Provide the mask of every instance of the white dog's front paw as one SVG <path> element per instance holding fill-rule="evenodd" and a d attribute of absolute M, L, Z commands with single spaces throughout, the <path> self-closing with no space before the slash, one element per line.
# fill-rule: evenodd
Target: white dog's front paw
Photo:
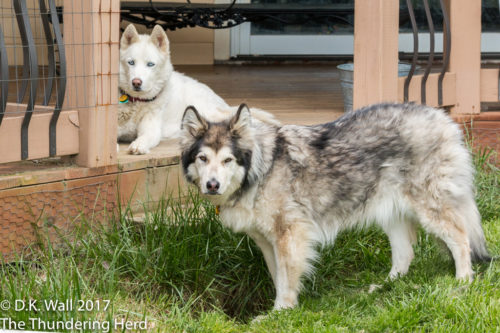
<path fill-rule="evenodd" d="M 130 144 L 128 148 L 128 152 L 131 154 L 138 155 L 145 154 L 149 153 L 149 146 L 145 140 L 138 138 Z"/>

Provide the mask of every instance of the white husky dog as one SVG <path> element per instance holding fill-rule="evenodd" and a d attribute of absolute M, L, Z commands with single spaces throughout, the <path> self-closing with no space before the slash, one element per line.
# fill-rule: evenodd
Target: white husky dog
<path fill-rule="evenodd" d="M 140 35 L 132 24 L 126 28 L 121 38 L 119 86 L 121 95 L 118 111 L 118 141 L 132 142 L 127 150 L 132 154 L 146 154 L 152 148 L 158 145 L 162 138 L 178 138 L 182 114 L 189 104 L 204 110 L 203 116 L 214 121 L 218 119 L 224 114 L 227 118 L 229 107 L 225 101 L 204 84 L 173 70 L 170 58 L 169 42 L 166 34 L 160 25 L 155 26 L 151 35 Z"/>

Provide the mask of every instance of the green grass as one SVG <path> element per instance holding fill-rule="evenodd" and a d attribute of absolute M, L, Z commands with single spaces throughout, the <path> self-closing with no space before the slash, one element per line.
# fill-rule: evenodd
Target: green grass
<path fill-rule="evenodd" d="M 384 281 L 390 268 L 390 247 L 383 233 L 375 229 L 341 234 L 334 247 L 322 248 L 315 275 L 306 281 L 297 309 L 271 313 L 274 290 L 260 251 L 246 236 L 233 233 L 222 227 L 211 205 L 192 194 L 182 206 L 177 200 L 167 199 L 148 214 L 145 222 L 135 222 L 127 207 L 122 207 L 120 216 L 110 217 L 105 226 L 101 226 L 95 221 L 82 221 L 76 231 L 75 240 L 56 247 L 47 244 L 0 266 L 0 301 L 38 300 L 39 311 L 0 310 L 0 318 L 10 318 L 15 322 L 25 321 L 30 328 L 29 318 L 39 318 L 46 322 L 71 320 L 109 322 L 125 319 L 136 322 L 146 319 L 148 330 L 171 332 L 334 332 L 355 331 L 376 332 L 381 331 L 498 332 L 500 325 L 500 266 L 498 262 L 474 265 L 477 276 L 473 283 L 466 284 L 455 281 L 453 261 L 442 244 L 427 234 L 420 232 L 414 260 L 407 276 L 392 282 Z M 497 257 L 500 253 L 500 171 L 490 162 L 493 157 L 488 150 L 475 153 L 477 198 L 490 251 Z M 43 308 L 42 300 L 91 301 L 102 308 L 91 311 L 50 311 Z M 380 288 L 370 294 L 369 286 L 377 283 Z M 264 314 L 260 321 L 251 322 L 255 317 Z M 109 307 L 103 308 L 109 299 Z"/>

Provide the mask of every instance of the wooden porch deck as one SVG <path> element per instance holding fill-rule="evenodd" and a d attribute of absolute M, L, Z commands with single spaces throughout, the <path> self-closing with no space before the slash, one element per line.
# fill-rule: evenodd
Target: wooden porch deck
<path fill-rule="evenodd" d="M 176 193 L 184 188 L 179 163 L 179 152 L 176 140 L 166 140 L 146 155 L 128 155 L 126 151 L 127 145 L 121 145 L 117 165 L 89 168 L 75 165 L 69 157 L 0 164 L 0 242 L 0 252 L 8 257 L 12 250 L 18 251 L 40 240 L 40 231 L 44 240 L 47 233 L 52 240 L 57 240 L 59 233 L 70 231 L 83 215 L 90 219 L 101 220 L 106 212 L 113 211 L 120 199 L 121 203 L 131 205 L 132 210 L 138 213 L 146 206 L 153 204 L 167 193 Z M 244 102 L 251 106 L 265 109 L 273 113 L 284 123 L 297 123 L 310 124 L 330 121 L 342 114 L 343 105 L 338 75 L 335 65 L 293 66 L 180 66 L 176 69 L 209 85 L 231 105 L 237 105 Z"/>
<path fill-rule="evenodd" d="M 252 107 L 258 107 L 273 113 L 284 123 L 305 124 L 311 124 L 330 121 L 335 119 L 343 113 L 343 102 L 338 70 L 335 63 L 326 65 L 279 65 L 275 66 L 261 65 L 229 66 L 179 66 L 178 70 L 198 79 L 208 85 L 231 105 L 238 105 L 243 102 Z"/>
<path fill-rule="evenodd" d="M 286 124 L 317 124 L 334 120 L 343 114 L 343 100 L 338 71 L 335 64 L 325 65 L 246 65 L 242 66 L 226 65 L 204 66 L 177 66 L 175 69 L 206 84 L 211 88 L 231 105 L 238 105 L 244 102 L 251 107 L 261 108 L 272 113 L 282 122 Z M 151 159 L 153 155 L 156 159 L 178 156 L 177 144 L 171 140 L 164 140 L 146 156 L 134 156 L 126 154 L 127 144 L 121 144 L 118 156 L 119 163 L 125 165 Z"/>
<path fill-rule="evenodd" d="M 338 71 L 334 63 L 324 65 L 244 65 L 240 66 L 228 65 L 205 66 L 207 65 L 177 66 L 177 70 L 206 84 L 211 88 L 231 105 L 238 105 L 243 102 L 252 107 L 259 107 L 272 113 L 281 121 L 286 124 L 313 124 L 331 121 L 343 114 L 343 103 Z M 52 159 L 0 164 L 0 190 L 6 188 L 5 182 L 1 182 L 5 177 L 18 173 L 26 173 L 42 171 L 52 171 L 58 168 L 77 168 L 68 158 L 60 159 Z M 152 149 L 151 154 L 133 156 L 126 153 L 127 144 L 121 144 L 118 160 L 120 166 L 133 167 L 131 164 L 137 163 L 141 164 L 152 159 L 171 159 L 178 154 L 176 142 L 164 139 L 158 147 Z M 25 183 L 20 185 L 29 185 Z"/>

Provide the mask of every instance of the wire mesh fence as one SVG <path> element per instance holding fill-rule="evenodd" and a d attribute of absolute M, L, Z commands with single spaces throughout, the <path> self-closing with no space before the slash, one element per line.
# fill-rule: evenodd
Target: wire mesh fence
<path fill-rule="evenodd" d="M 119 0 L 0 0 L 0 140 L 1 144 L 0 163 L 28 159 L 74 154 L 99 148 L 88 148 L 94 143 L 86 139 L 100 135 L 94 131 L 100 131 L 112 136 L 113 127 L 110 122 L 110 129 L 88 125 L 91 119 L 98 118 L 97 111 L 103 111 L 102 106 L 110 106 L 117 100 L 111 90 L 117 86 L 118 64 Z M 113 113 L 113 108 L 104 110 L 105 114 Z M 104 161 L 109 159 L 99 158 Z"/>

